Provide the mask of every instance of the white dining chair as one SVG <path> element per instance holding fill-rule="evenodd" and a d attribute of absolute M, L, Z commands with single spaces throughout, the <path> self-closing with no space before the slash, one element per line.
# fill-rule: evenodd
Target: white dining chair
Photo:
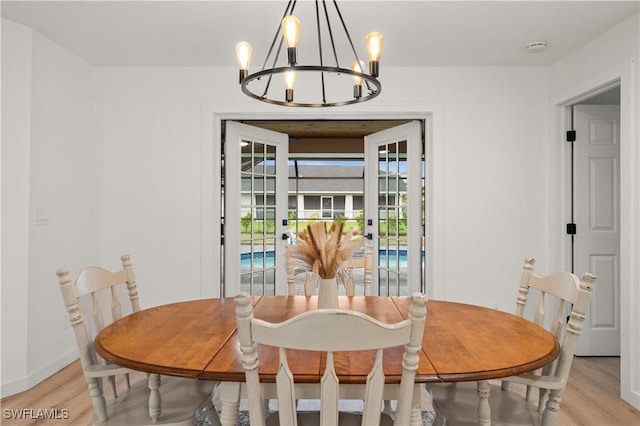
<path fill-rule="evenodd" d="M 359 312 L 336 309 L 324 309 L 308 311 L 281 323 L 270 323 L 254 317 L 250 296 L 244 292 L 235 297 L 239 340 L 245 374 L 251 426 L 278 425 L 408 425 L 414 421 L 416 402 L 419 407 L 419 393 L 414 382 L 423 337 L 426 315 L 426 297 L 420 293 L 413 295 L 408 319 L 394 324 L 385 324 Z M 334 352 L 375 350 L 375 360 L 366 380 L 366 385 L 340 385 L 334 363 Z M 293 375 L 288 365 L 288 350 L 305 350 L 326 352 L 325 370 L 319 383 L 294 383 Z M 382 412 L 382 401 L 390 387 L 386 388 L 383 368 L 383 349 L 395 346 L 404 346 L 402 378 L 394 396 L 398 403 L 394 419 Z M 264 404 L 265 394 L 270 393 L 269 384 L 260 382 L 259 374 L 260 362 L 257 345 L 278 346 L 279 360 L 279 370 L 276 376 L 275 391 L 278 401 L 278 411 L 267 417 Z M 340 399 L 360 399 L 364 401 L 363 413 L 340 412 L 338 408 Z M 320 411 L 298 412 L 296 400 L 309 398 L 320 399 Z"/>
<path fill-rule="evenodd" d="M 193 425 L 197 415 L 205 414 L 211 425 L 219 424 L 212 402 L 213 383 L 199 380 L 149 374 L 131 383 L 129 375 L 142 373 L 107 362 L 96 353 L 93 344 L 95 336 L 108 324 L 129 314 L 140 310 L 136 280 L 129 255 L 122 255 L 122 269 L 114 271 L 95 266 L 84 268 L 73 282 L 66 268 L 58 269 L 57 274 L 63 298 L 75 336 L 81 362 L 94 411 L 92 423 L 96 425 Z M 104 392 L 104 382 L 109 383 L 110 391 Z M 121 380 L 116 381 L 116 376 L 123 376 Z M 118 384 L 122 389 L 118 392 Z"/>
<path fill-rule="evenodd" d="M 516 305 L 516 315 L 526 317 L 527 303 L 535 292 L 537 298 L 532 321 L 551 332 L 560 343 L 560 356 L 539 370 L 505 378 L 499 382 L 438 384 L 430 387 L 439 419 L 440 424 L 461 425 L 478 423 L 477 410 L 471 409 L 478 404 L 478 398 L 489 398 L 491 411 L 490 416 L 493 424 L 525 424 L 551 426 L 555 424 L 560 406 L 562 395 L 566 387 L 575 351 L 577 341 L 580 336 L 584 320 L 588 312 L 591 295 L 597 278 L 589 273 L 582 274 L 582 280 L 570 272 L 557 272 L 544 276 L 536 275 L 533 271 L 535 259 L 526 259 L 523 267 Z M 531 399 L 533 389 L 537 389 L 538 396 L 534 403 Z M 520 385 L 523 389 L 510 389 L 513 385 Z"/>

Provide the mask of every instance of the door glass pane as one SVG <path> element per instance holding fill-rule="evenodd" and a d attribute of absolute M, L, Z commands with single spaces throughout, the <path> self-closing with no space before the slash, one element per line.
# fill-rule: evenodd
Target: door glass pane
<path fill-rule="evenodd" d="M 378 154 L 378 173 L 384 176 L 387 172 L 387 154 L 388 150 L 386 145 L 383 145 L 379 147 Z"/>
<path fill-rule="evenodd" d="M 265 146 L 261 143 L 251 142 L 253 149 L 252 148 L 253 156 L 253 162 L 252 160 L 253 165 L 252 169 L 254 174 L 265 174 Z"/>
<path fill-rule="evenodd" d="M 275 147 L 252 141 L 245 141 L 245 145 L 242 149 L 243 167 L 241 173 L 241 257 L 240 290 L 256 295 L 275 295 L 275 268 L 274 261 L 275 219 L 276 215 L 275 208 Z"/>
<path fill-rule="evenodd" d="M 272 145 L 266 145 L 265 150 L 265 171 L 264 173 L 270 176 L 275 176 L 275 171 L 276 147 Z"/>
<path fill-rule="evenodd" d="M 407 288 L 406 237 L 407 233 L 406 224 L 406 205 L 407 187 L 406 183 L 407 157 L 407 146 L 406 141 L 400 141 L 381 146 L 378 151 L 379 160 L 378 165 L 378 186 L 377 190 L 379 203 L 378 207 L 379 257 L 378 280 L 380 295 L 389 295 L 404 296 L 408 293 Z"/>

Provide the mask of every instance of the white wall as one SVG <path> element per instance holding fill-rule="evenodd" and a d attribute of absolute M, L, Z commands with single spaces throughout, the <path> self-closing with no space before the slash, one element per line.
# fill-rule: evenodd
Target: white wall
<path fill-rule="evenodd" d="M 536 256 L 544 268 L 547 240 L 546 201 L 547 182 L 544 164 L 547 154 L 544 142 L 548 130 L 546 126 L 548 70 L 544 68 L 439 68 L 435 69 L 385 69 L 385 92 L 367 107 L 371 110 L 403 110 L 406 104 L 424 100 L 443 102 L 445 116 L 444 177 L 446 199 L 434 201 L 443 205 L 445 220 L 446 293 L 443 297 L 513 310 L 513 290 L 524 257 Z M 238 87 L 224 82 L 233 80 L 234 69 L 99 69 L 98 78 L 101 85 L 100 116 L 104 118 L 100 156 L 106 168 L 114 167 L 116 160 L 124 170 L 116 175 L 103 174 L 101 182 L 103 228 L 99 239 L 104 250 L 112 252 L 119 247 L 132 251 L 142 287 L 142 303 L 155 304 L 198 297 L 200 238 L 209 238 L 199 233 L 201 170 L 200 107 L 207 102 L 240 104 L 239 109 L 250 111 L 255 101 L 245 101 Z M 469 286 L 467 273 L 476 270 L 477 281 L 492 284 Z M 128 221 L 124 221 L 116 202 L 128 205 Z M 525 205 L 529 199 L 538 207 L 531 209 Z M 147 286 L 162 288 L 161 292 L 147 290 Z M 415 80 L 424 82 L 415 86 L 405 82 Z M 186 277 L 179 285 L 181 273 Z"/>
<path fill-rule="evenodd" d="M 550 95 L 551 105 L 566 105 L 592 90 L 616 80 L 620 81 L 621 89 L 620 216 L 621 226 L 620 290 L 621 342 L 621 397 L 640 410 L 640 312 L 638 308 L 640 301 L 640 234 L 640 68 L 640 14 L 636 14 L 576 51 L 551 67 Z M 562 163 L 561 152 L 552 148 L 551 162 Z M 551 188 L 550 197 L 558 197 L 557 188 Z M 558 141 L 551 138 L 551 144 L 557 146 Z"/>
<path fill-rule="evenodd" d="M 93 69 L 86 63 L 39 34 L 19 25 L 3 20 L 2 25 L 2 89 L 2 139 L 3 222 L 2 281 L 2 395 L 14 393 L 41 381 L 77 357 L 77 350 L 67 323 L 55 272 L 60 266 L 76 271 L 83 265 L 96 261 L 93 212 L 94 194 L 92 186 L 95 179 L 93 172 L 95 129 Z M 44 213 L 49 222 L 45 225 L 33 225 L 36 212 Z"/>
<path fill-rule="evenodd" d="M 171 68 L 115 69 L 97 69 L 99 92 L 99 115 L 101 119 L 101 142 L 96 156 L 99 160 L 97 181 L 100 200 L 99 240 L 101 257 L 105 260 L 127 251 L 131 256 L 137 275 L 142 306 L 150 306 L 200 297 L 200 258 L 201 230 L 201 103 L 214 97 L 216 80 L 215 71 L 207 68 Z"/>
<path fill-rule="evenodd" d="M 28 28 L 2 19 L 2 142 L 1 151 L 2 165 L 2 263 L 1 267 L 2 297 L 2 395 L 7 384 L 20 381 L 28 375 L 27 356 L 27 346 L 28 332 L 27 324 L 29 263 L 28 258 L 29 222 L 29 188 L 31 89 L 31 57 L 32 31 Z"/>
<path fill-rule="evenodd" d="M 218 194 L 218 183 L 203 185 L 203 176 L 212 175 L 201 155 L 210 151 L 203 144 L 202 108 L 205 104 L 232 105 L 232 111 L 276 111 L 240 94 L 235 68 L 93 68 L 35 33 L 31 49 L 28 31 L 12 30 L 8 42 L 18 52 L 30 47 L 34 57 L 22 57 L 20 68 L 8 76 L 21 83 L 16 103 L 23 115 L 31 113 L 29 126 L 19 125 L 12 131 L 32 146 L 17 149 L 18 158 L 28 156 L 32 172 L 28 175 L 16 167 L 30 198 L 7 212 L 23 225 L 13 242 L 22 248 L 28 231 L 28 260 L 16 254 L 22 265 L 8 277 L 17 281 L 6 283 L 4 273 L 6 253 L 3 249 L 3 287 L 23 301 L 25 285 L 31 298 L 27 314 L 17 316 L 27 322 L 28 347 L 17 348 L 5 362 L 5 346 L 15 340 L 24 342 L 24 330 L 13 326 L 7 335 L 3 327 L 3 392 L 6 385 L 4 371 L 19 370 L 18 377 L 34 378 L 74 348 L 69 330 L 64 330 L 54 270 L 66 264 L 73 272 L 89 262 L 117 267 L 119 254 L 130 252 L 137 273 L 143 307 L 201 297 L 201 280 L 203 239 L 212 240 L 202 214 L 201 204 Z M 411 105 L 433 103 L 441 105 L 435 184 L 440 188 L 434 202 L 438 217 L 439 259 L 439 297 L 513 310 L 514 294 L 524 257 L 534 256 L 539 273 L 551 270 L 550 247 L 551 237 L 549 189 L 554 185 L 546 175 L 553 156 L 549 140 L 552 133 L 548 96 L 573 81 L 561 64 L 554 68 L 388 68 L 381 71 L 384 90 L 379 98 L 362 106 L 341 108 L 343 112 L 408 110 Z M 50 225 L 36 228 L 25 224 L 25 208 L 31 214 L 38 207 L 49 211 Z M 20 365 L 17 352 L 28 353 L 28 365 Z M 31 83 L 20 80 L 20 72 L 31 72 Z M 5 119 L 5 94 L 3 90 L 3 123 Z M 3 324 L 8 320 L 3 308 Z M 3 64 L 5 55 L 3 30 Z"/>

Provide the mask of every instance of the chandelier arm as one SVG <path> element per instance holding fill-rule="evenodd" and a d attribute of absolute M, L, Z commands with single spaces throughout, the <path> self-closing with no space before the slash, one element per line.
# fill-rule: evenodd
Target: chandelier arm
<path fill-rule="evenodd" d="M 262 68 L 263 72 L 266 68 L 266 64 L 268 60 L 272 53 L 272 51 L 279 34 L 281 33 L 281 26 L 279 25 L 266 58 Z M 289 14 L 292 14 L 294 10 L 298 0 L 289 0 L 281 21 Z M 278 59 L 284 42 L 284 35 L 281 36 L 278 48 L 272 62 L 271 69 L 275 68 Z M 268 93 L 270 86 L 271 81 L 273 74 L 269 74 L 269 76 L 262 95 L 262 98 L 268 98 Z"/>
<path fill-rule="evenodd" d="M 324 77 L 324 72 L 321 72 L 321 77 L 322 95 L 322 103 L 325 104 L 327 103 L 326 98 L 325 86 Z"/>
<path fill-rule="evenodd" d="M 348 30 L 337 3 L 336 0 L 333 0 L 333 3 L 337 12 L 339 18 L 344 30 L 349 43 L 356 60 L 359 65 L 360 61 L 355 48 Z M 335 48 L 334 51 L 335 53 Z"/>
<path fill-rule="evenodd" d="M 273 70 L 276 66 L 277 60 L 281 52 L 284 41 L 284 36 L 283 36 L 280 41 L 277 51 L 272 63 L 271 68 Z M 272 74 L 270 74 L 264 90 L 263 97 L 267 97 L 269 88 L 270 86 Z M 266 70 L 265 69 L 264 64 L 263 67 L 262 71 Z"/>
<path fill-rule="evenodd" d="M 370 83 L 368 79 L 367 81 L 365 78 L 364 82 L 367 88 L 367 89 L 370 93 L 374 91 L 374 89 L 372 88 Z"/>
<path fill-rule="evenodd" d="M 318 0 L 315 1 L 316 19 L 316 24 L 318 41 L 319 61 L 321 67 L 324 66 L 323 55 L 322 43 L 322 39 L 320 25 L 319 11 Z M 320 73 L 321 81 L 322 103 L 326 105 L 326 93 L 324 77 L 324 73 L 322 72 Z M 323 0 L 323 4 L 326 12 L 326 5 L 324 0 Z"/>
<path fill-rule="evenodd" d="M 265 83 L 265 88 L 262 95 L 262 98 L 268 98 L 268 93 L 270 86 L 271 81 L 273 74 L 269 74 L 268 77 L 266 85 Z"/>
<path fill-rule="evenodd" d="M 268 61 L 272 54 L 273 50 L 281 31 L 281 27 L 279 23 L 271 44 L 262 66 L 261 70 L 265 70 Z M 292 14 L 296 4 L 298 0 L 289 0 L 289 1 L 280 22 L 289 14 Z M 278 57 L 280 53 L 283 42 L 283 38 L 281 38 L 279 46 L 275 56 L 274 61 L 272 68 L 274 68 Z"/>
<path fill-rule="evenodd" d="M 323 4 L 327 26 L 331 43 L 333 53 L 336 65 L 336 67 L 340 67 L 336 51 L 334 39 L 331 26 L 327 8 L 326 6 L 326 2 L 327 1 L 323 0 Z"/>
<path fill-rule="evenodd" d="M 316 17 L 316 25 L 318 42 L 319 60 L 321 66 L 324 66 L 323 59 L 322 39 L 320 27 L 319 11 L 318 4 L 318 0 L 315 1 Z"/>

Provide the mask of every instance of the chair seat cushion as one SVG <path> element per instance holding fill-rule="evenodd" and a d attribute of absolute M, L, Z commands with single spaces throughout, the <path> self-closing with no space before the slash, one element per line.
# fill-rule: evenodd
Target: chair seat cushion
<path fill-rule="evenodd" d="M 320 425 L 320 413 L 316 411 L 312 412 L 298 412 L 297 416 L 298 420 L 298 426 L 316 426 Z M 358 413 L 339 412 L 339 426 L 360 426 L 362 421 L 362 415 Z M 280 426 L 279 417 L 277 411 L 269 416 L 266 422 L 267 426 Z M 382 412 L 380 423 L 381 426 L 393 426 L 393 419 L 389 416 L 383 413 Z"/>

